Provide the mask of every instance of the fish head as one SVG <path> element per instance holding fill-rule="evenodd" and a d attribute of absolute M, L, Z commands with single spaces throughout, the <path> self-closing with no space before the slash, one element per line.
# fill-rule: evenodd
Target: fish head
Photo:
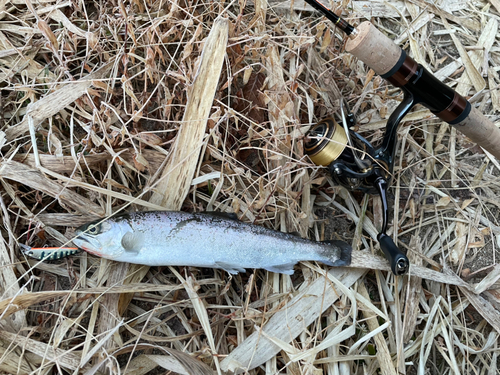
<path fill-rule="evenodd" d="M 115 260 L 120 260 L 120 258 L 125 251 L 121 241 L 124 235 L 132 229 L 126 221 L 117 221 L 112 218 L 107 220 L 97 220 L 79 227 L 75 232 L 76 237 L 73 241 L 74 244 L 80 248 L 94 255 L 108 259 Z"/>

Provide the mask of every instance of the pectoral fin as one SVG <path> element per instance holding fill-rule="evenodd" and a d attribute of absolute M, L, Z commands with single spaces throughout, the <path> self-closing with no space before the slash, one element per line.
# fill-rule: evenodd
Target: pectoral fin
<path fill-rule="evenodd" d="M 122 247 L 128 252 L 138 253 L 140 250 L 142 246 L 143 241 L 142 234 L 135 234 L 131 232 L 127 232 L 122 238 L 121 243 Z"/>

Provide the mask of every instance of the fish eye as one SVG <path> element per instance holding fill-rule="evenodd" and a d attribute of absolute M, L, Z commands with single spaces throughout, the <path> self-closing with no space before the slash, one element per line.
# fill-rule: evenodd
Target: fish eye
<path fill-rule="evenodd" d="M 99 233 L 100 229 L 100 225 L 98 224 L 96 225 L 91 225 L 87 228 L 86 233 L 90 234 L 91 235 L 95 235 Z"/>
<path fill-rule="evenodd" d="M 26 253 L 30 256 L 33 256 L 34 252 L 32 251 L 28 251 L 28 253 Z"/>

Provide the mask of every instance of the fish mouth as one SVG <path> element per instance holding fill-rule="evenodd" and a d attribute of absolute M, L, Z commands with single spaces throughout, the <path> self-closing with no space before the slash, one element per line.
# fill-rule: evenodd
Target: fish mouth
<path fill-rule="evenodd" d="M 101 249 L 101 244 L 95 239 L 88 237 L 82 232 L 78 233 L 77 231 L 77 236 L 72 242 L 78 247 L 91 254 L 101 257 L 105 257 L 105 254 L 104 254 L 97 250 L 97 249 Z"/>

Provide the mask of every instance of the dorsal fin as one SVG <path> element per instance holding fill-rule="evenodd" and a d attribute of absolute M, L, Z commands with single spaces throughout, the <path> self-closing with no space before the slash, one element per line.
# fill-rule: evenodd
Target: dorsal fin
<path fill-rule="evenodd" d="M 236 213 L 232 213 L 220 212 L 212 211 L 214 212 L 203 212 L 206 214 L 219 217 L 221 218 L 233 220 L 239 220 L 237 215 Z"/>

